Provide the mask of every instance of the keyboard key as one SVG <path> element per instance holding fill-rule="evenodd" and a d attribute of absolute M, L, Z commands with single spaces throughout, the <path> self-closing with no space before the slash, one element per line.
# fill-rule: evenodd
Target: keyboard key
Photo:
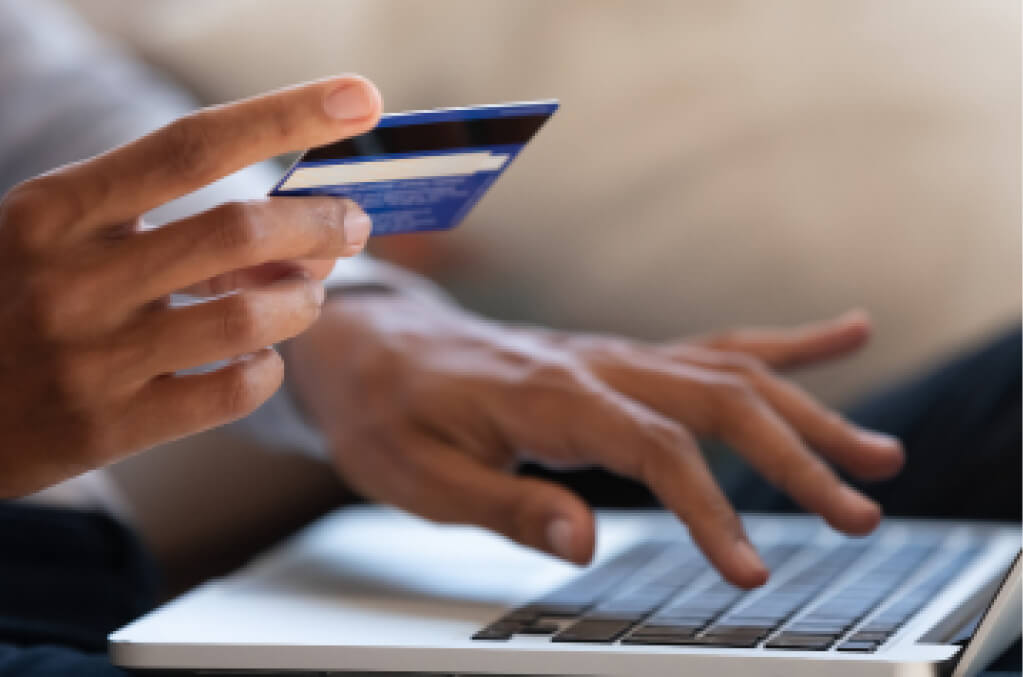
<path fill-rule="evenodd" d="M 682 638 L 672 643 L 682 646 L 728 648 L 751 648 L 756 647 L 761 638 L 733 635 L 715 635 L 713 636 L 700 636 L 689 638 Z"/>
<path fill-rule="evenodd" d="M 785 626 L 785 630 L 787 631 L 805 634 L 833 634 L 837 635 L 843 633 L 849 625 L 845 623 L 836 623 L 814 622 L 797 621 Z"/>
<path fill-rule="evenodd" d="M 891 634 L 901 626 L 902 622 L 897 620 L 876 620 L 876 619 L 869 622 L 861 628 L 863 631 L 870 632 L 883 633 L 887 635 Z"/>
<path fill-rule="evenodd" d="M 472 640 L 508 640 L 522 627 L 517 623 L 496 622 L 484 628 L 472 636 Z"/>
<path fill-rule="evenodd" d="M 633 623 L 626 621 L 580 620 L 554 636 L 551 641 L 558 642 L 583 642 L 606 643 L 612 642 L 627 631 Z"/>
<path fill-rule="evenodd" d="M 498 622 L 505 622 L 521 624 L 527 624 L 535 622 L 541 617 L 541 613 L 537 610 L 527 607 L 514 610 L 504 615 Z"/>
<path fill-rule="evenodd" d="M 580 615 L 592 606 L 592 601 L 589 602 L 563 603 L 551 602 L 544 602 L 532 604 L 520 610 L 525 614 L 530 614 L 534 617 L 572 617 Z"/>
<path fill-rule="evenodd" d="M 627 619 L 638 620 L 649 614 L 662 604 L 673 592 L 669 592 L 659 598 L 623 598 L 602 602 L 585 613 L 586 617 L 613 619 Z"/>
<path fill-rule="evenodd" d="M 668 544 L 659 542 L 647 542 L 633 547 L 577 577 L 567 584 L 527 606 L 540 611 L 541 615 L 556 617 L 569 617 L 579 615 L 602 598 L 625 578 L 633 575 L 662 553 L 668 548 Z"/>
<path fill-rule="evenodd" d="M 674 643 L 695 637 L 700 629 L 681 626 L 677 627 L 665 626 L 640 626 L 622 640 L 623 643 L 646 644 L 663 644 Z"/>
<path fill-rule="evenodd" d="M 881 632 L 861 631 L 853 634 L 849 639 L 852 641 L 871 642 L 880 643 L 886 640 L 890 635 L 886 632 Z"/>
<path fill-rule="evenodd" d="M 723 623 L 753 627 L 759 627 L 772 628 L 783 619 L 777 616 L 753 616 L 742 614 L 724 616 L 719 622 Z"/>
<path fill-rule="evenodd" d="M 655 624 L 682 625 L 694 625 L 702 627 L 708 623 L 711 618 L 707 615 L 694 615 L 682 613 L 677 614 L 661 610 L 646 619 L 647 622 Z"/>
<path fill-rule="evenodd" d="M 918 540 L 882 555 L 873 565 L 835 590 L 832 583 L 880 544 L 868 539 L 830 546 L 779 544 L 760 549 L 763 561 L 774 570 L 796 556 L 805 563 L 771 583 L 766 591 L 749 593 L 734 587 L 717 576 L 695 590 L 690 587 L 710 569 L 691 543 L 644 543 L 625 551 L 526 606 L 513 610 L 473 636 L 478 639 L 506 640 L 517 634 L 552 635 L 552 641 L 611 643 L 626 635 L 623 643 L 670 644 L 689 646 L 755 646 L 774 631 L 782 630 L 766 644 L 773 649 L 824 650 L 838 643 L 844 651 L 874 651 L 946 586 L 976 555 L 977 550 L 964 550 L 951 556 L 885 607 L 891 595 L 935 553 L 938 541 Z M 544 621 L 550 618 L 576 619 L 561 631 L 558 625 Z M 849 628 L 857 628 L 852 636 L 840 641 Z"/>
<path fill-rule="evenodd" d="M 962 570 L 976 555 L 979 549 L 967 548 L 957 553 L 929 575 L 914 584 L 910 590 L 906 591 L 893 603 L 867 622 L 861 629 L 864 632 L 893 634 L 913 616 L 931 601 L 934 595 L 958 575 Z"/>
<path fill-rule="evenodd" d="M 706 629 L 705 634 L 712 635 L 724 635 L 747 636 L 765 637 L 770 633 L 768 628 L 749 626 L 738 626 L 715 624 Z"/>
<path fill-rule="evenodd" d="M 640 622 L 647 614 L 644 612 L 625 612 L 621 611 L 605 612 L 594 610 L 583 615 L 579 620 L 608 621 L 619 621 L 626 622 L 633 624 Z"/>
<path fill-rule="evenodd" d="M 765 645 L 767 648 L 801 650 L 825 650 L 835 642 L 835 637 L 827 635 L 812 635 L 797 633 L 791 633 L 783 632 L 771 640 Z"/>
<path fill-rule="evenodd" d="M 656 635 L 667 634 L 669 635 L 682 634 L 694 635 L 702 629 L 702 625 L 660 623 L 643 624 L 637 627 L 633 634 L 652 634 Z"/>
<path fill-rule="evenodd" d="M 559 625 L 552 623 L 539 623 L 535 624 L 529 625 L 520 628 L 516 634 L 533 635 L 550 635 L 556 633 L 560 629 Z"/>
<path fill-rule="evenodd" d="M 664 646 L 673 645 L 680 645 L 692 638 L 692 635 L 677 635 L 669 634 L 665 635 L 645 634 L 639 635 L 629 635 L 621 640 L 621 644 L 638 645 L 660 645 Z"/>
<path fill-rule="evenodd" d="M 885 600 L 900 584 L 918 568 L 923 560 L 934 552 L 934 547 L 912 544 L 889 555 L 866 571 L 862 575 L 831 594 L 804 616 L 798 617 L 783 629 L 787 632 L 837 636 L 856 623 Z M 876 618 L 878 625 L 871 631 L 879 631 L 901 621 L 898 617 Z"/>

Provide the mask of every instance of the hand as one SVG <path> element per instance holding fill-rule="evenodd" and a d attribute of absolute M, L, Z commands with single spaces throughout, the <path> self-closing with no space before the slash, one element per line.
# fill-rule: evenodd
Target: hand
<path fill-rule="evenodd" d="M 552 466 L 599 464 L 616 473 L 641 480 L 687 525 L 696 543 L 729 581 L 748 588 L 765 582 L 768 573 L 744 534 L 740 521 L 711 475 L 693 438 L 712 435 L 731 444 L 776 485 L 838 529 L 857 534 L 872 530 L 881 518 L 878 506 L 842 482 L 816 452 L 862 477 L 881 478 L 897 472 L 903 460 L 898 441 L 851 425 L 771 370 L 836 357 L 864 343 L 870 326 L 860 312 L 825 324 L 789 330 L 739 332 L 658 346 L 623 339 L 502 326 L 440 303 L 432 304 L 398 295 L 350 296 L 329 302 L 318 323 L 285 347 L 291 385 L 325 432 L 339 473 L 359 492 L 437 521 L 472 523 L 493 529 L 519 542 L 584 564 L 594 550 L 594 516 L 576 495 L 550 482 L 511 475 L 517 463 L 527 458 Z"/>
<path fill-rule="evenodd" d="M 286 198 L 227 204 L 157 229 L 143 230 L 138 217 L 149 210 L 259 160 L 365 132 L 375 124 L 381 109 L 379 94 L 369 81 L 351 76 L 310 84 L 195 113 L 122 148 L 28 181 L 12 189 L 0 204 L 0 444 L 0 498 L 21 495 L 153 445 L 221 424 L 249 413 L 279 388 L 283 364 L 269 345 L 298 334 L 317 318 L 324 293 L 320 282 L 335 257 L 353 255 L 365 246 L 370 220 L 353 203 L 336 199 Z M 222 295 L 187 307 L 169 307 L 167 295 L 180 290 Z M 223 359 L 230 362 L 219 370 L 184 375 L 177 372 Z"/>

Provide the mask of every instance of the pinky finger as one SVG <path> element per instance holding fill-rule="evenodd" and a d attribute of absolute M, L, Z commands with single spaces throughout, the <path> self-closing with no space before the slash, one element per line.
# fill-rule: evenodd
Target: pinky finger
<path fill-rule="evenodd" d="M 122 448 L 143 449 L 203 431 L 241 418 L 252 412 L 277 391 L 283 380 L 284 367 L 280 356 L 270 347 L 241 357 L 219 369 L 205 373 L 164 375 L 152 380 L 135 396 L 124 415 L 132 424 L 124 427 L 130 439 L 121 440 Z"/>
<path fill-rule="evenodd" d="M 870 339 L 871 325 L 869 315 L 861 310 L 853 310 L 833 319 L 786 329 L 743 329 L 722 334 L 697 338 L 691 343 L 718 350 L 748 354 L 762 361 L 774 369 L 781 370 L 793 369 L 826 361 L 849 354 L 859 349 Z"/>
<path fill-rule="evenodd" d="M 194 284 L 179 291 L 180 293 L 198 297 L 212 297 L 232 291 L 266 286 L 286 277 L 301 275 L 317 280 L 324 280 L 334 268 L 334 260 L 324 260 L 306 259 L 294 261 L 270 262 L 247 268 L 222 274 L 208 280 Z"/>

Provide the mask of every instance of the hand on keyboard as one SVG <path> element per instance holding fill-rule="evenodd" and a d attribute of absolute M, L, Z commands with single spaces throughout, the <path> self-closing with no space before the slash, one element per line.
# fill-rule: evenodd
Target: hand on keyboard
<path fill-rule="evenodd" d="M 859 477 L 874 478 L 895 474 L 903 459 L 898 441 L 851 425 L 774 371 L 844 355 L 866 342 L 870 323 L 860 312 L 827 323 L 788 330 L 741 331 L 684 342 L 649 344 L 617 338 L 500 325 L 441 302 L 400 294 L 352 295 L 327 304 L 319 323 L 290 344 L 285 353 L 292 386 L 330 438 L 333 460 L 345 479 L 362 494 L 438 521 L 480 524 L 522 543 L 583 564 L 591 557 L 594 545 L 593 516 L 576 495 L 552 483 L 509 473 L 523 458 L 554 466 L 598 465 L 644 482 L 688 527 L 696 543 L 728 581 L 747 588 L 764 583 L 769 572 L 749 542 L 732 507 L 712 477 L 696 443 L 696 436 L 718 437 L 739 451 L 767 478 L 837 529 L 857 534 L 872 530 L 881 518 L 878 506 L 842 482 L 823 459 L 833 461 Z"/>

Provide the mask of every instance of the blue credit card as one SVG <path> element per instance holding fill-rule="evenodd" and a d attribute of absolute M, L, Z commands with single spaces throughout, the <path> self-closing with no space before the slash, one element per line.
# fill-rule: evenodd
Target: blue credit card
<path fill-rule="evenodd" d="M 557 100 L 407 112 L 384 115 L 374 129 L 362 135 L 306 151 L 269 194 L 273 196 L 311 195 L 345 197 L 354 200 L 372 217 L 374 235 L 450 229 L 459 224 L 531 138 L 558 108 Z"/>

